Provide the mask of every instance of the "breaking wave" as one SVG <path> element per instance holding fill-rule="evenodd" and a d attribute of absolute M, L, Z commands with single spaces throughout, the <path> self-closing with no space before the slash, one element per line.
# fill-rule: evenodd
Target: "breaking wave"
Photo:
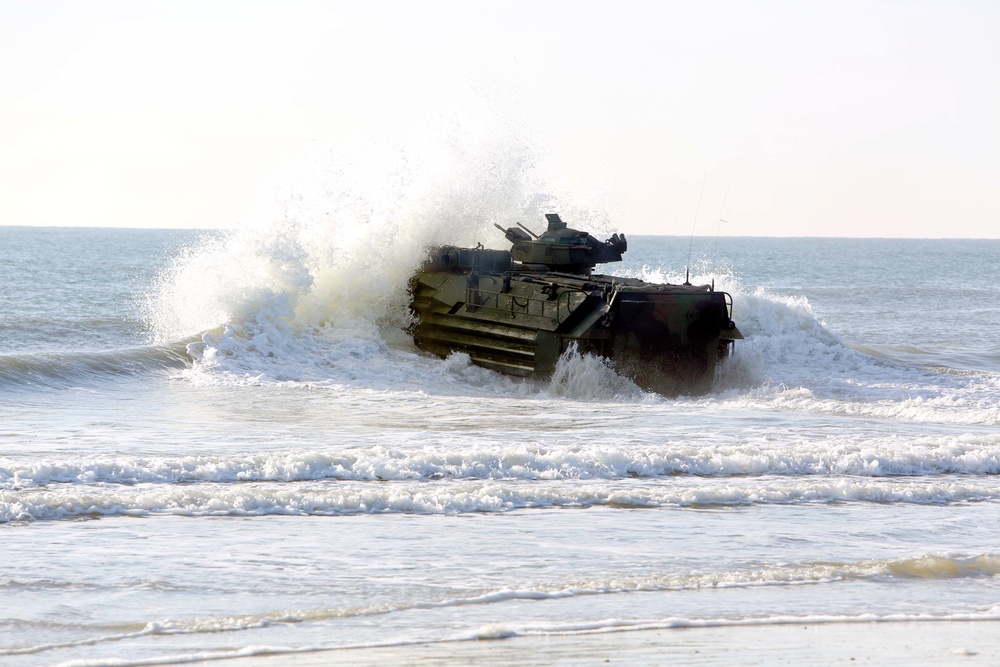
<path fill-rule="evenodd" d="M 570 448 L 533 446 L 388 448 L 382 446 L 322 452 L 286 451 L 227 457 L 221 456 L 72 458 L 0 467 L 0 522 L 126 515 L 246 516 L 269 515 L 333 515 L 396 512 L 427 514 L 497 512 L 546 507 L 686 507 L 847 502 L 939 504 L 1000 500 L 993 477 L 1000 473 L 1000 436 L 964 436 L 886 442 L 879 448 L 847 442 L 804 444 L 792 449 L 761 444 L 698 446 L 625 447 L 612 445 Z"/>
<path fill-rule="evenodd" d="M 229 456 L 130 456 L 66 458 L 28 464 L 0 464 L 0 490 L 43 488 L 55 485 L 118 484 L 122 485 L 262 482 L 355 481 L 522 480 L 607 480 L 670 477 L 693 476 L 699 479 L 756 476 L 783 477 L 845 475 L 875 478 L 958 475 L 1000 475 L 1000 434 L 964 435 L 955 436 L 902 437 L 876 444 L 869 441 L 854 442 L 849 438 L 797 443 L 794 448 L 763 442 L 735 444 L 674 444 L 631 446 L 615 443 L 570 447 L 508 444 L 491 446 L 470 443 L 459 447 L 451 443 L 410 447 L 379 446 L 339 448 L 333 451 L 281 451 Z"/>
<path fill-rule="evenodd" d="M 13 387 L 22 386 L 60 388 L 88 384 L 98 378 L 141 375 L 149 372 L 179 370 L 187 367 L 190 362 L 183 342 L 170 344 L 145 346 L 128 349 L 101 351 L 41 352 L 0 355 L 0 387 Z"/>

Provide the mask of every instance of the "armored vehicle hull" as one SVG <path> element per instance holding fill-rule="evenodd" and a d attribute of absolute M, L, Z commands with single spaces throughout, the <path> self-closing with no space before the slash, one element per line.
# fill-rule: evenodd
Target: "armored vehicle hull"
<path fill-rule="evenodd" d="M 742 337 L 732 321 L 732 302 L 729 295 L 706 286 L 657 284 L 634 279 L 591 274 L 589 266 L 564 253 L 561 263 L 539 264 L 513 261 L 519 254 L 518 243 L 547 243 L 523 238 L 515 227 L 507 232 L 517 238 L 513 251 L 438 247 L 410 281 L 411 309 L 416 317 L 411 332 L 418 348 L 443 357 L 455 352 L 467 353 L 476 365 L 521 376 L 552 374 L 561 355 L 571 348 L 606 358 L 617 371 L 645 389 L 668 395 L 704 393 L 710 389 L 717 362 L 728 355 L 733 341 Z M 624 237 L 615 237 L 604 244 L 618 246 L 618 259 L 625 248 Z M 584 232 L 572 240 L 581 249 L 580 236 L 585 235 L 594 246 L 596 241 Z M 545 256 L 545 248 L 528 248 Z M 562 247 L 546 256 L 557 256 Z M 570 266 L 572 271 L 555 270 Z"/>

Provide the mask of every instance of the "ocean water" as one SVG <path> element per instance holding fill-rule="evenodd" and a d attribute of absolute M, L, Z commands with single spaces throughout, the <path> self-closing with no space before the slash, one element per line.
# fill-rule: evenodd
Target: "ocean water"
<path fill-rule="evenodd" d="M 692 279 L 730 291 L 743 339 L 706 396 L 669 398 L 643 392 L 594 358 L 567 356 L 550 381 L 512 379 L 475 367 L 460 355 L 438 360 L 416 350 L 402 331 L 407 319 L 405 283 L 427 240 L 460 232 L 500 246 L 503 237 L 443 224 L 428 217 L 403 224 L 302 224 L 292 219 L 235 232 L 0 227 L 0 614 L 0 663 L 11 666 L 168 664 L 217 657 L 502 637 L 684 627 L 1000 618 L 1000 241 L 631 237 L 627 260 L 609 272 L 679 283 L 691 258 Z"/>

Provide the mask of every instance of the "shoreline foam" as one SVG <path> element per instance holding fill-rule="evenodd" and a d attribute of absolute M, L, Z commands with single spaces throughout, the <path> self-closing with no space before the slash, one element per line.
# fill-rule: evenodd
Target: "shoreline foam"
<path fill-rule="evenodd" d="M 945 621 L 837 623 L 792 623 L 782 624 L 677 628 L 634 631 L 523 636 L 501 639 L 464 641 L 343 649 L 253 656 L 186 663 L 208 667 L 369 667 L 388 665 L 411 665 L 425 667 L 540 665 L 551 667 L 614 665 L 644 666 L 678 664 L 702 667 L 722 667 L 734 665 L 794 665 L 801 667 L 836 665 L 996 665 L 1000 660 L 1000 621 Z"/>

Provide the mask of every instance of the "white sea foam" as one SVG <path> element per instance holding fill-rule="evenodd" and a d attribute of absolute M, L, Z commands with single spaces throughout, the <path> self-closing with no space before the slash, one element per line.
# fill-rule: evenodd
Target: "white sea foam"
<path fill-rule="evenodd" d="M 762 409 L 774 409 L 947 423 L 1000 425 L 1000 407 L 995 400 L 1000 388 L 1000 374 L 986 372 L 954 374 L 931 368 L 917 368 L 856 350 L 846 344 L 818 320 L 805 297 L 779 297 L 759 288 L 748 292 L 736 285 L 733 294 L 740 328 L 747 338 L 738 342 L 732 359 L 721 367 L 716 390 L 732 405 Z"/>
<path fill-rule="evenodd" d="M 470 479 L 516 480 L 625 479 L 687 476 L 720 477 L 756 475 L 805 476 L 850 475 L 864 477 L 881 477 L 1000 474 L 1000 434 L 965 434 L 953 436 L 899 437 L 876 444 L 846 437 L 797 443 L 794 447 L 762 439 L 743 443 L 623 445 L 609 438 L 607 443 L 558 447 L 538 444 L 485 444 L 444 442 L 438 445 L 348 447 L 331 450 L 289 450 L 229 456 L 130 456 L 70 458 L 19 463 L 0 458 L 0 489 L 13 490 L 44 487 L 56 484 L 168 484 L 257 482 L 457 480 Z"/>
<path fill-rule="evenodd" d="M 942 614 L 920 613 L 903 613 L 887 614 L 865 613 L 850 615 L 821 614 L 801 615 L 764 615 L 740 618 L 710 618 L 674 617 L 635 619 L 605 618 L 587 622 L 567 623 L 493 623 L 453 635 L 432 639 L 358 643 L 350 643 L 334 646 L 317 644 L 297 647 L 258 645 L 220 650 L 185 653 L 178 652 L 154 658 L 140 658 L 76 659 L 58 663 L 53 667 L 137 667 L 149 665 L 178 664 L 267 656 L 280 660 L 294 656 L 308 654 L 320 659 L 330 655 L 330 660 L 341 661 L 343 651 L 362 649 L 403 649 L 414 644 L 437 646 L 445 653 L 456 642 L 507 639 L 517 637 L 545 637 L 590 635 L 690 628 L 717 628 L 762 626 L 939 622 L 979 622 L 1000 620 L 1000 608 L 994 607 L 963 613 Z M 966 660 L 977 655 L 975 651 L 960 647 L 951 653 Z"/>
<path fill-rule="evenodd" d="M 434 484 L 418 483 L 371 484 L 352 482 L 301 483 L 291 487 L 287 484 L 258 482 L 235 485 L 194 484 L 181 486 L 90 487 L 44 488 L 0 492 L 0 522 L 90 517 L 170 515 L 183 516 L 254 516 L 277 515 L 326 516 L 381 513 L 448 514 L 506 512 L 531 508 L 608 506 L 633 508 L 731 506 L 849 502 L 937 504 L 1000 500 L 1000 491 L 992 482 L 979 478 L 911 479 L 887 478 L 873 479 L 825 477 L 814 479 L 737 478 L 723 483 L 706 484 L 697 479 L 672 479 L 668 485 L 652 481 L 588 482 L 440 481 Z"/>
<path fill-rule="evenodd" d="M 876 478 L 884 477 L 1000 474 L 1000 434 L 965 434 L 917 438 L 897 437 L 878 443 L 846 437 L 803 442 L 791 447 L 783 443 L 770 443 L 766 438 L 740 443 L 695 444 L 671 443 L 656 445 L 625 446 L 615 443 L 568 446 L 547 446 L 539 444 L 458 444 L 353 447 L 324 451 L 287 450 L 232 456 L 140 456 L 88 457 L 20 462 L 0 458 L 0 489 L 12 491 L 61 485 L 112 485 L 264 482 L 458 480 L 612 480 L 686 476 L 711 477 L 847 475 Z"/>
<path fill-rule="evenodd" d="M 573 344 L 560 358 L 547 387 L 548 396 L 570 398 L 578 400 L 595 399 L 623 399 L 637 401 L 652 397 L 629 380 L 618 374 L 607 360 L 596 356 L 581 354 Z"/>
<path fill-rule="evenodd" d="M 817 614 L 813 615 L 765 615 L 740 618 L 692 618 L 678 617 L 630 620 L 611 618 L 591 622 L 537 625 L 517 624 L 497 624 L 481 627 L 461 639 L 473 639 L 508 638 L 522 636 L 575 635 L 686 628 L 794 625 L 819 624 L 942 622 L 1000 621 L 1000 606 L 966 613 L 937 614 L 929 613 L 897 613 L 889 614 L 863 613 L 852 615 Z"/>

